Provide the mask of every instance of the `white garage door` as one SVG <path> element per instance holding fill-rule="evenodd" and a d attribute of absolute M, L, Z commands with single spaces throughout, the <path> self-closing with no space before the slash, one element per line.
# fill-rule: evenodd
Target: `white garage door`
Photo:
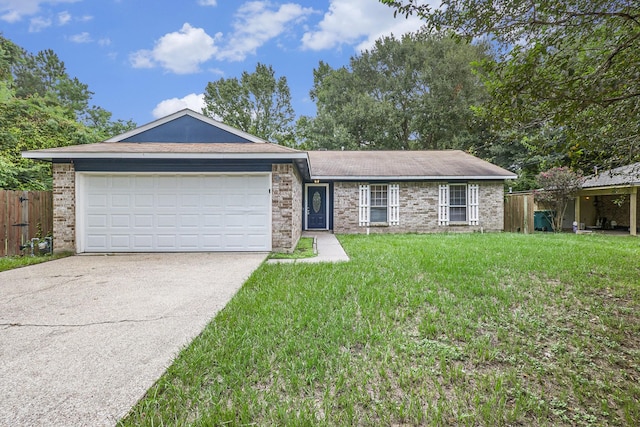
<path fill-rule="evenodd" d="M 225 175 L 187 174 L 78 174 L 78 188 L 79 252 L 164 252 L 205 251 L 271 251 L 271 213 L 270 178 L 269 174 Z"/>

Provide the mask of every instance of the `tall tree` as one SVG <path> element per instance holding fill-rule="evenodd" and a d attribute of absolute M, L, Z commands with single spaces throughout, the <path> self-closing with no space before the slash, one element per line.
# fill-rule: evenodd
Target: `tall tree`
<path fill-rule="evenodd" d="M 293 126 L 294 120 L 294 113 L 291 103 L 291 97 L 289 87 L 285 77 L 276 78 L 273 67 L 258 63 L 253 73 L 243 72 L 240 79 L 235 78 L 221 79 L 207 84 L 205 91 L 205 104 L 204 113 L 220 120 L 224 123 L 269 141 L 291 146 L 295 143 Z"/>
<path fill-rule="evenodd" d="M 89 91 L 88 86 L 82 83 L 76 78 L 71 78 L 67 73 L 65 65 L 53 50 L 43 50 L 34 55 L 25 52 L 21 60 L 15 62 L 13 72 L 15 76 L 14 82 L 17 97 L 22 98 L 37 95 L 41 97 L 49 97 L 55 100 L 77 118 L 86 112 L 89 106 L 89 102 L 93 93 Z"/>
<path fill-rule="evenodd" d="M 482 83 L 472 70 L 472 63 L 488 58 L 489 48 L 484 44 L 459 45 L 449 38 L 441 35 L 430 36 L 422 32 L 404 35 L 400 40 L 393 37 L 384 37 L 376 41 L 374 47 L 351 59 L 349 67 L 333 69 L 322 61 L 314 72 L 314 87 L 310 94 L 317 105 L 317 115 L 315 119 L 306 118 L 298 123 L 298 132 L 307 139 L 306 143 L 317 148 L 382 149 L 421 149 L 468 148 L 478 143 L 477 132 L 481 125 L 474 117 L 471 107 L 482 102 L 486 94 Z"/>
<path fill-rule="evenodd" d="M 503 0 L 488 2 L 469 0 L 443 0 L 438 8 L 418 0 L 380 0 L 402 14 L 418 14 L 429 30 L 453 30 L 459 38 L 469 40 L 486 36 L 501 45 L 503 54 L 498 62 L 486 61 L 484 65 L 492 100 L 485 112 L 503 129 L 519 127 L 524 130 L 553 127 L 565 133 L 567 144 L 558 151 L 564 153 L 566 162 L 586 169 L 593 165 L 610 166 L 640 160 L 640 2 L 627 0 L 542 0 L 533 2 L 526 0 Z"/>
<path fill-rule="evenodd" d="M 0 188 L 11 189 L 51 189 L 50 164 L 21 158 L 21 151 L 95 142 L 136 127 L 132 121 L 111 121 L 111 113 L 99 107 L 88 107 L 91 94 L 86 85 L 68 76 L 64 64 L 53 51 L 44 51 L 34 56 L 0 35 Z"/>

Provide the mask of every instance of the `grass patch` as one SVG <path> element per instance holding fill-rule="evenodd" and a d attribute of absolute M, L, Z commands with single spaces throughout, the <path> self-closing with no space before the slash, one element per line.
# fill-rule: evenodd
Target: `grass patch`
<path fill-rule="evenodd" d="M 309 258 L 317 256 L 313 249 L 314 237 L 301 237 L 295 249 L 292 253 L 280 253 L 276 252 L 271 254 L 269 257 L 271 259 L 296 259 Z"/>
<path fill-rule="evenodd" d="M 53 260 L 65 257 L 71 255 L 71 253 L 59 253 L 51 255 L 21 256 L 0 257 L 0 272 L 13 269 L 36 264 Z"/>
<path fill-rule="evenodd" d="M 253 274 L 230 303 L 181 354 L 120 425 L 366 425 L 526 425 L 539 426 L 640 425 L 640 241 L 634 238 L 547 234 L 442 234 L 438 235 L 338 236 L 352 262 L 335 264 L 264 264 Z"/>

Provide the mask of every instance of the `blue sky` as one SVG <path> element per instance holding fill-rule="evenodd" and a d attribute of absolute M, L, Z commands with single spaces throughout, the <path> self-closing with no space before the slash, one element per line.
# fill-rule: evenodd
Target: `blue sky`
<path fill-rule="evenodd" d="M 273 66 L 277 77 L 286 76 L 291 91 L 293 107 L 297 115 L 315 115 L 315 106 L 307 96 L 313 84 L 313 71 L 321 59 L 335 68 L 348 64 L 349 58 L 370 47 L 378 37 L 392 34 L 396 36 L 419 29 L 421 22 L 416 18 L 393 17 L 393 10 L 375 0 L 296 0 L 289 1 L 179 0 L 0 0 L 0 31 L 4 36 L 32 53 L 52 48 L 65 63 L 69 75 L 88 85 L 94 94 L 92 103 L 111 111 L 114 119 L 131 119 L 141 125 L 186 107 L 199 111 L 202 106 L 202 94 L 208 82 L 224 78 L 239 77 L 243 71 L 253 72 L 258 62 Z"/>

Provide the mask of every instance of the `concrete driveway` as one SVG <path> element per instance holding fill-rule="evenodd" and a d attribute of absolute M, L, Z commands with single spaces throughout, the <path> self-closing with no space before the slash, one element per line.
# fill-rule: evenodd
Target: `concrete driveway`
<path fill-rule="evenodd" d="M 170 364 L 181 348 L 188 344 L 232 297 L 252 272 L 266 257 L 265 253 L 199 253 L 195 254 L 161 254 L 76 256 L 0 273 L 0 426 L 82 426 L 114 425 L 144 394 Z"/>

